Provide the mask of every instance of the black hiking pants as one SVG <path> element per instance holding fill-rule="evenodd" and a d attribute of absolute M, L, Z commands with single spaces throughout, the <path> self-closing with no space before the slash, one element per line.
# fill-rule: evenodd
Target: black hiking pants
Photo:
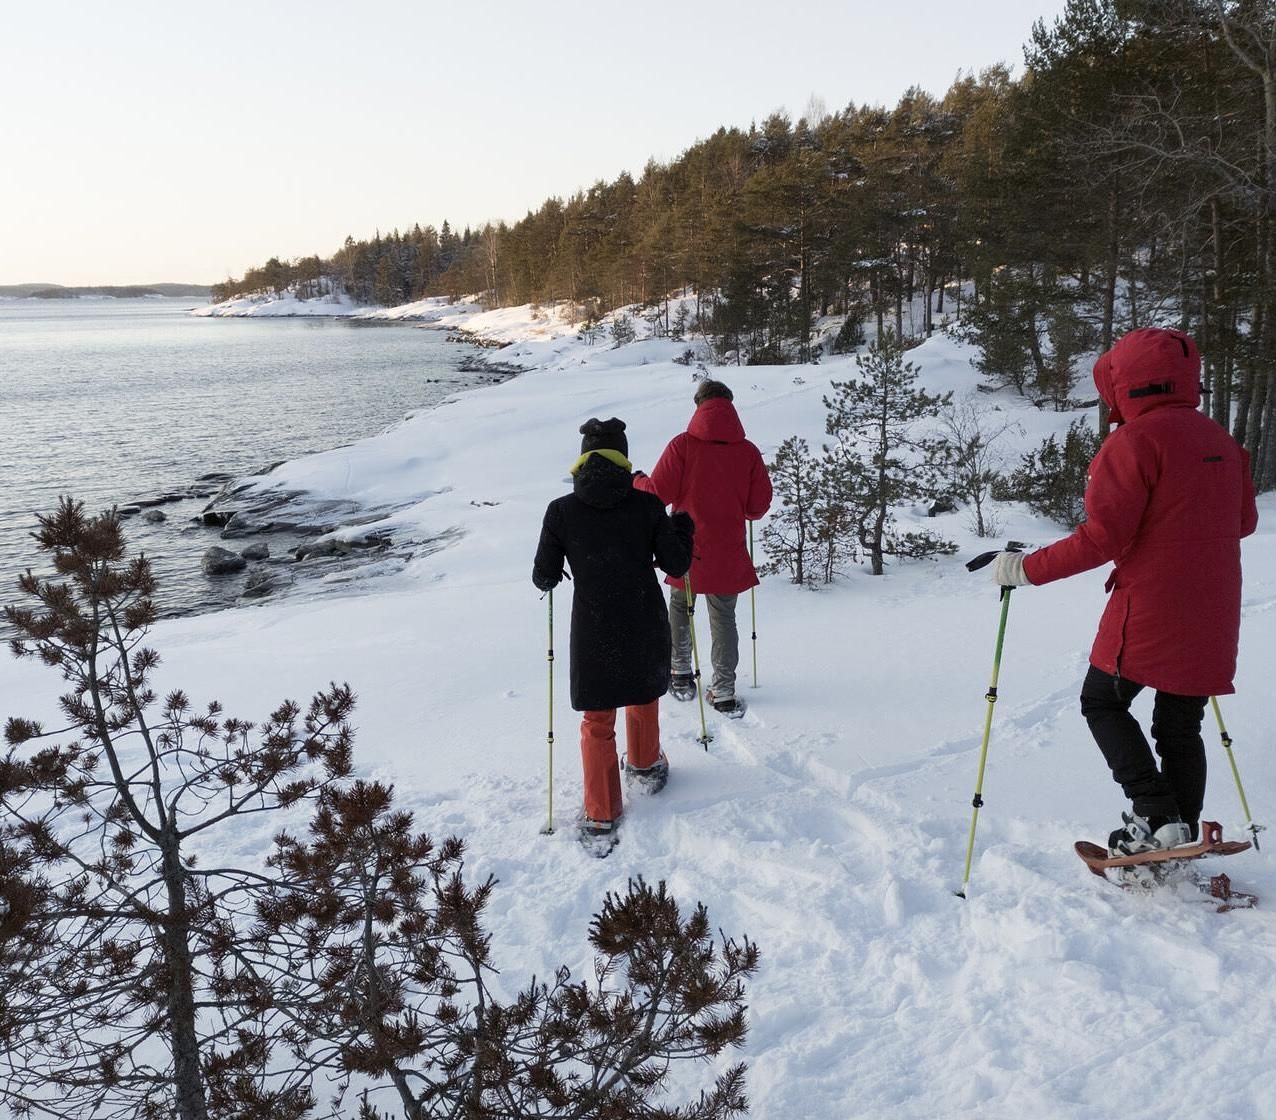
<path fill-rule="evenodd" d="M 1151 733 L 1161 764 L 1160 770 L 1140 726 L 1128 709 L 1144 685 L 1115 676 L 1091 666 L 1085 679 L 1080 697 L 1082 712 L 1115 780 L 1119 783 L 1137 815 L 1147 818 L 1180 815 L 1188 824 L 1198 822 L 1202 810 L 1206 781 L 1206 762 L 1201 727 L 1207 697 L 1177 695 L 1158 690 L 1155 696 Z"/>

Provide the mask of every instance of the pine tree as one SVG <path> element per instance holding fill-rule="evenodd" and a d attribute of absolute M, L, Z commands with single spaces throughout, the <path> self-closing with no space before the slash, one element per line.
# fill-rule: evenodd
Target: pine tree
<path fill-rule="evenodd" d="M 920 557 L 953 552 L 956 547 L 929 531 L 897 531 L 894 512 L 900 506 L 933 499 L 944 490 L 943 467 L 945 452 L 942 441 L 926 426 L 951 399 L 951 394 L 933 396 L 916 387 L 917 369 L 905 361 L 892 335 L 870 344 L 868 354 L 855 357 L 860 378 L 846 382 L 833 382 L 834 396 L 825 398 L 827 434 L 836 438 L 835 457 L 842 487 L 854 508 L 857 540 L 869 558 L 872 574 L 883 575 L 886 557 Z"/>
<path fill-rule="evenodd" d="M 335 1085 L 340 1096 L 354 1077 L 392 1086 L 409 1120 L 450 1117 L 568 1120 L 630 1115 L 725 1120 L 745 1112 L 743 1064 L 731 1066 L 693 1102 L 672 1110 L 659 1106 L 672 1062 L 711 1059 L 741 1045 L 747 1035 L 746 984 L 760 961 L 755 944 L 714 934 L 703 904 L 686 915 L 664 886 L 637 881 L 605 898 L 588 932 L 596 960 L 593 984 L 574 981 L 563 966 L 549 984 L 533 980 L 506 1004 L 496 997 L 483 913 L 495 881 L 468 888 L 461 873 L 462 843 L 454 837 L 436 848 L 381 784 L 353 779 L 352 690 L 333 684 L 304 711 L 286 701 L 260 726 L 224 716 L 218 702 L 197 710 L 180 690 L 159 699 L 149 685 L 160 656 L 142 643 L 156 613 L 149 562 L 128 556 L 115 511 L 90 519 L 68 498 L 36 535 L 57 574 L 45 580 L 27 571 L 19 583 L 32 605 L 5 608 L 15 652 L 60 670 L 69 687 L 60 704 L 69 726 L 53 731 L 20 716 L 6 719 L 0 785 L 0 1105 L 18 1115 L 132 1117 L 151 1120 L 304 1120 Z M 239 866 L 223 832 L 251 814 L 307 807 L 314 810 L 303 840 L 281 832 L 266 866 Z M 375 1115 L 365 1096 L 360 1115 Z"/>
<path fill-rule="evenodd" d="M 819 462 L 810 452 L 806 441 L 793 435 L 782 442 L 768 467 L 777 500 L 761 533 L 761 541 L 768 560 L 762 569 L 766 575 L 788 570 L 793 583 L 801 585 L 814 580 L 812 558 L 818 532 L 816 509 L 821 482 Z"/>
<path fill-rule="evenodd" d="M 996 499 L 1022 501 L 1035 512 L 1072 529 L 1085 518 L 1084 498 L 1090 463 L 1099 449 L 1099 438 L 1085 419 L 1078 419 L 1070 425 L 1062 444 L 1052 435 L 1033 450 L 1023 455 L 1019 467 L 1005 480 L 994 485 L 992 493 Z"/>
<path fill-rule="evenodd" d="M 307 1079 L 280 1054 L 295 1039 L 267 981 L 243 964 L 246 927 L 264 879 L 253 870 L 197 862 L 197 851 L 216 850 L 218 834 L 239 817 L 301 804 L 349 775 L 353 693 L 339 685 L 316 695 L 306 712 L 286 701 L 260 726 L 224 716 L 217 701 L 199 710 L 177 689 L 160 701 L 149 685 L 160 656 L 142 643 L 156 614 L 149 561 L 127 557 L 118 513 L 90 518 L 68 497 L 54 515 L 40 518 L 39 546 L 51 556 L 57 577 L 22 576 L 19 585 L 33 605 L 5 608 L 16 654 L 56 666 L 69 686 L 60 703 L 68 727 L 50 730 L 22 717 L 9 717 L 3 732 L 9 749 L 0 766 L 0 865 L 13 862 L 25 878 L 19 896 L 22 925 L 8 931 L 0 956 L 0 1035 L 10 1058 L 0 1081 L 0 1101 L 54 1115 L 127 1115 L 202 1120 L 249 1114 L 292 1120 L 305 1115 L 312 1100 Z"/>

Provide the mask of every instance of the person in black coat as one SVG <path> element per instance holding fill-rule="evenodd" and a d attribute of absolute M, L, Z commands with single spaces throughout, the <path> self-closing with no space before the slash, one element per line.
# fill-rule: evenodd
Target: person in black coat
<path fill-rule="evenodd" d="M 570 696 L 573 709 L 582 712 L 581 741 L 585 794 L 585 834 L 609 834 L 623 811 L 616 749 L 615 709 L 626 708 L 627 771 L 652 790 L 662 786 L 669 766 L 659 744 L 658 702 L 670 684 L 670 635 L 666 605 L 655 564 L 672 576 L 682 576 L 691 566 L 694 525 L 687 513 L 668 515 L 658 496 L 633 489 L 624 421 L 591 419 L 581 426 L 581 456 L 572 467 L 573 492 L 551 502 L 546 510 L 533 566 L 532 581 L 543 592 L 558 585 L 568 564 L 574 581 L 570 643 Z"/>

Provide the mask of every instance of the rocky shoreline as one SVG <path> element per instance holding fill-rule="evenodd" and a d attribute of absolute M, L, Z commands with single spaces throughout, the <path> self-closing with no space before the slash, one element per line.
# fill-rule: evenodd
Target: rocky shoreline
<path fill-rule="evenodd" d="M 324 583 L 344 582 L 367 574 L 383 574 L 399 569 L 422 551 L 435 552 L 452 538 L 447 534 L 432 539 L 406 539 L 380 523 L 403 506 L 370 508 L 345 501 L 318 500 L 304 493 L 260 490 L 257 475 L 239 479 L 223 474 L 208 474 L 181 491 L 171 491 L 116 507 L 137 550 L 163 558 L 171 580 L 175 561 L 189 555 L 198 567 L 181 578 L 205 581 L 209 593 L 183 609 L 162 613 L 179 617 L 254 602 Z M 179 551 L 170 545 L 174 536 L 185 537 L 188 544 Z M 277 463 L 257 473 L 268 474 Z"/>
<path fill-rule="evenodd" d="M 428 495 L 397 505 L 365 506 L 349 500 L 321 499 L 305 492 L 267 488 L 264 478 L 282 464 L 280 460 L 246 476 L 215 472 L 200 475 L 190 486 L 120 505 L 117 510 L 125 521 L 136 520 L 145 524 L 143 547 L 153 548 L 158 533 L 216 534 L 201 551 L 197 543 L 198 570 L 209 587 L 208 601 L 176 613 L 189 614 L 255 602 L 322 583 L 333 583 L 399 570 L 415 556 L 445 547 L 456 535 L 450 532 L 423 539 L 407 539 L 385 523 L 394 514 Z M 475 385 L 498 383 L 523 372 L 523 367 L 468 355 L 457 362 L 458 371 L 478 374 Z M 472 338 L 457 338 L 471 344 Z"/>

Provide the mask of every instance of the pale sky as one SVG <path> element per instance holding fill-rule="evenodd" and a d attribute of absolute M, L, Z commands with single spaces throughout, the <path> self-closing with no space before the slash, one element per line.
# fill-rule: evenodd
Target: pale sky
<path fill-rule="evenodd" d="M 225 1 L 215 4 L 170 0 L 0 0 L 0 283 L 43 282 L 78 284 L 217 281 L 269 258 L 332 253 L 346 237 L 449 220 L 455 228 L 522 217 L 553 194 L 562 197 L 628 169 L 636 178 L 649 157 L 667 162 L 721 126 L 746 127 L 780 109 L 799 118 L 814 95 L 832 112 L 850 103 L 893 105 L 911 84 L 942 95 L 958 74 L 1005 61 L 1019 71 L 1033 20 L 1053 21 L 1065 0 L 772 0 L 671 0 L 520 3 L 509 0 Z"/>

